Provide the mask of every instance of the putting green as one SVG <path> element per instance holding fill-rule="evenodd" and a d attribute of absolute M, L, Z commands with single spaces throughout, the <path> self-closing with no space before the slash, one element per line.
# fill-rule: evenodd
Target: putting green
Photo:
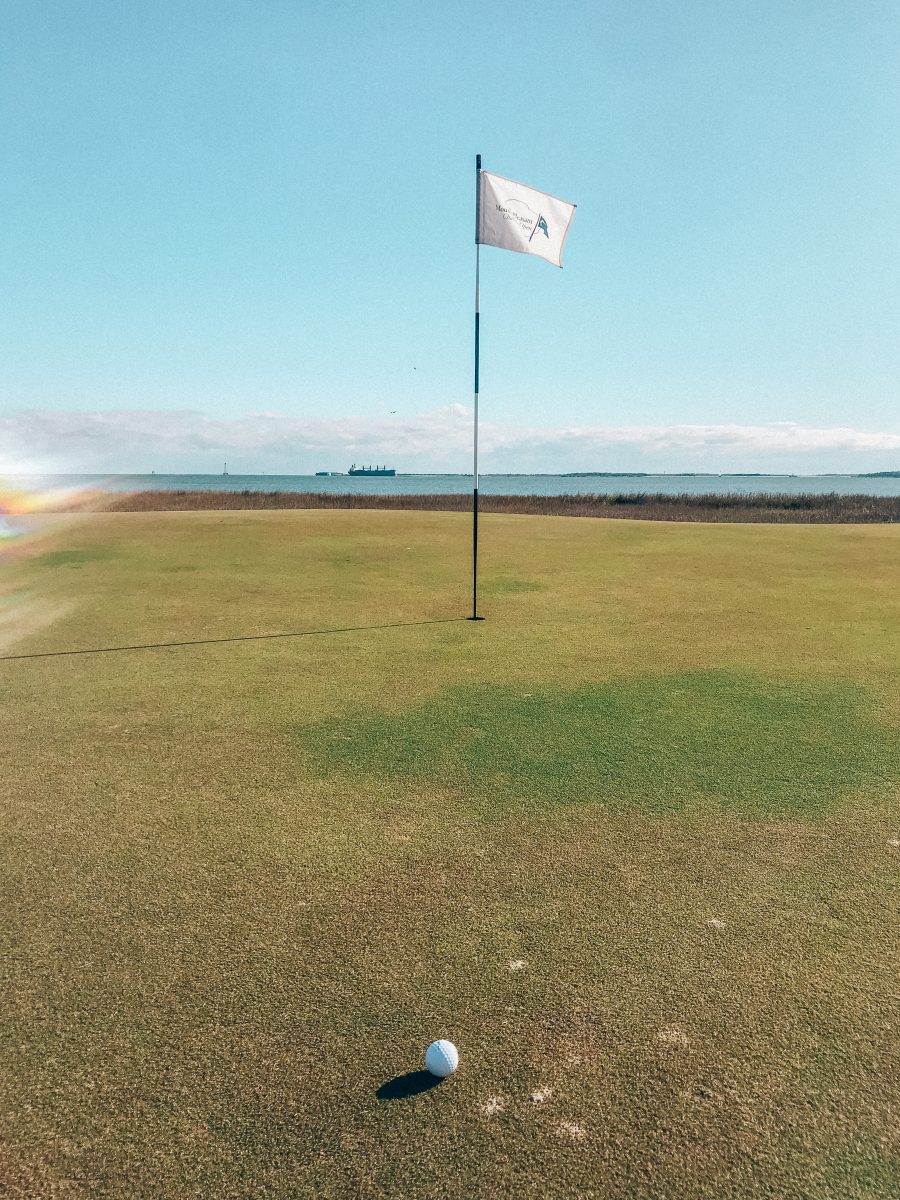
<path fill-rule="evenodd" d="M 900 855 L 900 530 L 894 527 L 710 526 L 499 516 L 484 519 L 484 623 L 466 623 L 469 520 L 452 513 L 301 511 L 118 514 L 49 518 L 4 564 L 0 653 L 48 655 L 0 662 L 3 839 L 0 843 L 0 1195 L 120 1197 L 741 1197 L 889 1198 L 897 1192 L 896 873 Z M 440 1036 L 458 1043 L 463 1063 L 454 1078 L 421 1094 L 388 1082 L 419 1068 L 425 1045 Z M 203 641 L 148 650 L 56 656 L 59 651 Z"/>

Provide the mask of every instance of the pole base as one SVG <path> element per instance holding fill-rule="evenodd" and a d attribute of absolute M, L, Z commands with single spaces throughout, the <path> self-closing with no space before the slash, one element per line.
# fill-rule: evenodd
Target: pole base
<path fill-rule="evenodd" d="M 486 619 L 482 616 L 471 616 L 466 618 L 467 620 L 472 621 L 482 621 Z"/>

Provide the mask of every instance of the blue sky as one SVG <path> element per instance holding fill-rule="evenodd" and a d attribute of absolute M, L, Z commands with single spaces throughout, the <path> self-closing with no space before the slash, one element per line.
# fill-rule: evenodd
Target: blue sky
<path fill-rule="evenodd" d="M 482 257 L 482 411 L 486 424 L 484 469 L 861 470 L 900 466 L 900 225 L 896 217 L 900 190 L 900 7 L 891 2 L 662 2 L 470 4 L 267 2 L 9 2 L 0 15 L 1 274 L 11 305 L 0 319 L 2 465 L 114 470 L 217 470 L 224 455 L 234 471 L 344 469 L 351 457 L 388 457 L 400 470 L 466 469 L 472 362 L 474 153 L 490 168 L 579 204 L 561 272 L 539 260 L 486 248 Z"/>

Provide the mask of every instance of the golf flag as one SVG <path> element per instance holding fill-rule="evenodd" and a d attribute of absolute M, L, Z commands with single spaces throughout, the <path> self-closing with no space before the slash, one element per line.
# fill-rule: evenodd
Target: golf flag
<path fill-rule="evenodd" d="M 543 258 L 561 268 L 562 251 L 576 206 L 522 184 L 481 170 L 480 179 L 476 242 Z"/>

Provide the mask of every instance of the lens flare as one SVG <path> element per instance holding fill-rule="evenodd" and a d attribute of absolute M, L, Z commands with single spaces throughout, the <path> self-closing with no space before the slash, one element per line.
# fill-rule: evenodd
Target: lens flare
<path fill-rule="evenodd" d="M 93 494 L 88 488 L 75 486 L 63 487 L 59 486 L 49 487 L 44 486 L 24 487 L 0 475 L 0 516 L 11 517 L 23 517 L 44 512 L 61 511 L 70 511 L 79 507 L 86 497 Z"/>
<path fill-rule="evenodd" d="M 0 563 L 6 565 L 13 557 L 17 558 L 27 551 L 29 535 L 36 535 L 41 532 L 41 523 L 35 519 L 44 513 L 77 508 L 83 493 L 82 489 L 39 486 L 34 488 L 24 487 L 19 483 L 0 476 Z"/>
<path fill-rule="evenodd" d="M 47 627 L 68 609 L 68 605 L 57 597 L 37 594 L 32 586 L 24 586 L 20 571 L 9 569 L 41 552 L 48 538 L 60 530 L 48 513 L 82 513 L 87 507 L 102 508 L 102 501 L 97 492 L 83 487 L 48 486 L 49 480 L 34 480 L 34 486 L 23 486 L 22 481 L 0 476 L 0 654 L 7 653 L 25 638 Z"/>

